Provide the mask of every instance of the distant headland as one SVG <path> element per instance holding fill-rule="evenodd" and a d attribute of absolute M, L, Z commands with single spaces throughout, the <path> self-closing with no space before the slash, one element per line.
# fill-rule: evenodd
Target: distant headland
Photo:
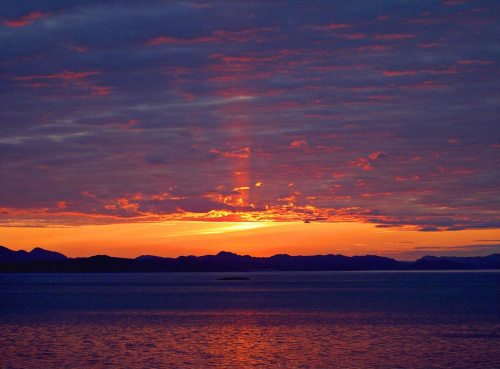
<path fill-rule="evenodd" d="M 292 256 L 285 254 L 280 254 L 269 257 L 255 257 L 247 255 L 238 255 L 234 253 L 222 251 L 215 255 L 197 256 L 182 256 L 175 258 L 152 256 L 146 255 L 132 259 L 112 257 L 104 255 L 99 255 L 83 258 L 69 258 L 60 253 L 37 248 L 29 252 L 21 250 L 16 252 L 0 245 L 0 273 L 107 273 L 150 272 L 241 272 L 264 270 L 287 271 L 368 271 L 441 270 L 467 270 L 500 269 L 500 253 L 482 257 L 444 257 L 426 256 L 413 262 L 398 261 L 391 258 L 372 255 L 350 257 L 341 255 Z"/>

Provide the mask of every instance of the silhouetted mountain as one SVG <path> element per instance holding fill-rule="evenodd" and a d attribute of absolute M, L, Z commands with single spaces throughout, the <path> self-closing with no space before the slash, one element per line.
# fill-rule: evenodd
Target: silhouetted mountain
<path fill-rule="evenodd" d="M 67 259 L 67 257 L 61 253 L 45 250 L 41 248 L 37 247 L 38 248 L 35 248 L 29 253 L 28 254 L 32 261 L 33 260 L 62 260 Z"/>
<path fill-rule="evenodd" d="M 419 259 L 412 264 L 412 269 L 500 269 L 500 254 L 493 254 L 485 257 L 448 257 L 424 256 L 423 258 Z"/>
<path fill-rule="evenodd" d="M 111 257 L 104 255 L 98 255 L 86 258 L 68 258 L 61 254 L 37 248 L 30 252 L 22 251 L 13 251 L 0 246 L 0 272 L 48 272 L 83 273 L 96 272 L 100 273 L 113 272 L 229 272 L 266 270 L 289 271 L 358 271 L 381 270 L 418 270 L 481 269 L 500 269 L 500 253 L 484 257 L 463 258 L 459 257 L 439 257 L 427 256 L 412 263 L 399 261 L 389 258 L 372 255 L 350 257 L 339 255 L 294 256 L 280 254 L 269 257 L 254 257 L 246 255 L 242 256 L 229 252 L 222 251 L 216 255 L 197 256 L 181 256 L 177 258 L 168 258 L 146 255 L 132 259 Z"/>
<path fill-rule="evenodd" d="M 448 260 L 438 259 L 434 260 L 426 259 L 421 259 L 414 262 L 411 266 L 411 270 L 458 270 L 471 269 L 467 265 L 462 263 Z"/>
<path fill-rule="evenodd" d="M 137 260 L 154 260 L 163 259 L 165 258 L 157 256 L 149 255 L 142 255 L 134 259 Z"/>
<path fill-rule="evenodd" d="M 23 263 L 28 261 L 43 260 L 47 261 L 52 260 L 63 260 L 68 258 L 63 254 L 38 248 L 34 248 L 31 252 L 27 252 L 23 250 L 18 251 L 14 251 L 0 245 L 0 264 L 7 263 Z"/>

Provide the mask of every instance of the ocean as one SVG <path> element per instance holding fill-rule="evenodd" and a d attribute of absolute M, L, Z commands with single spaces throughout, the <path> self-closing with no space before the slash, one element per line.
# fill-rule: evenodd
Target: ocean
<path fill-rule="evenodd" d="M 63 274 L 0 274 L 0 368 L 317 368 L 500 368 L 500 271 L 394 272 L 262 272 L 241 273 Z M 219 280 L 225 277 L 243 277 L 249 280 Z"/>

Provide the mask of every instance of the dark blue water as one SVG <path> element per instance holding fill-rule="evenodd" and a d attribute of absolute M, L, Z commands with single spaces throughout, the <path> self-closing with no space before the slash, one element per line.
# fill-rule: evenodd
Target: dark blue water
<path fill-rule="evenodd" d="M 475 368 L 500 368 L 500 272 L 289 272 L 144 274 L 0 274 L 0 368 L 111 367 L 129 368 L 160 367 L 309 368 L 348 367 Z M 244 281 L 223 281 L 217 279 L 228 276 L 242 276 L 250 278 Z"/>

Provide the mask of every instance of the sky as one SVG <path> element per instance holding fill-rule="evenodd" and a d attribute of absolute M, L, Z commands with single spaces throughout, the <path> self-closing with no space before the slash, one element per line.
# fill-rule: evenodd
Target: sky
<path fill-rule="evenodd" d="M 484 255 L 500 251 L 500 4 L 495 1 L 468 0 L 376 1 L 223 1 L 3 0 L 0 9 L 0 244 L 13 249 L 30 249 L 38 245 L 76 257 L 102 253 L 117 256 L 206 254 L 224 250 L 254 255 L 340 253 L 347 255 L 374 253 L 409 259 L 425 254 Z"/>

